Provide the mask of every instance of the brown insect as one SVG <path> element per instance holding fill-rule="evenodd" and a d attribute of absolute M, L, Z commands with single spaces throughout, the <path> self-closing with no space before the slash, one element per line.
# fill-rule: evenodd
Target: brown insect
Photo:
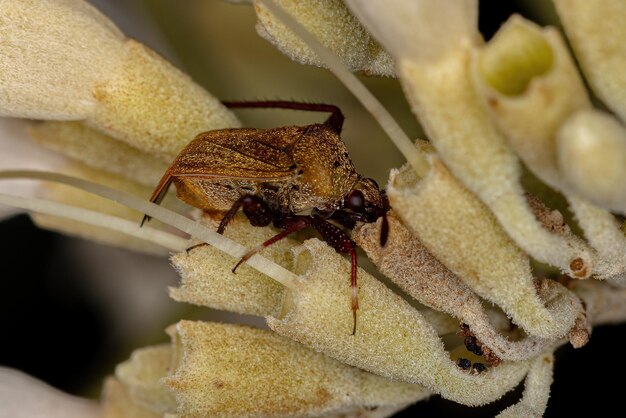
<path fill-rule="evenodd" d="M 182 150 L 165 173 L 154 191 L 150 201 L 157 203 L 161 201 L 171 183 L 175 184 L 178 198 L 194 207 L 210 212 L 220 211 L 225 212 L 217 231 L 220 235 L 241 207 L 253 226 L 265 226 L 271 223 L 283 231 L 245 254 L 232 270 L 264 248 L 292 233 L 310 226 L 315 229 L 330 246 L 340 253 L 351 254 L 352 309 L 354 322 L 353 335 L 356 330 L 356 311 L 358 307 L 356 245 L 342 229 L 329 221 L 334 221 L 345 228 L 352 229 L 357 221 L 372 222 L 382 215 L 385 221 L 381 233 L 381 245 L 385 244 L 387 238 L 386 213 L 389 208 L 386 197 L 375 182 L 358 174 L 340 137 L 344 116 L 338 107 L 332 105 L 279 101 L 261 101 L 257 102 L 223 102 L 229 108 L 280 108 L 331 113 L 324 123 L 305 126 L 289 126 L 270 129 L 243 128 L 215 130 L 200 134 Z"/>

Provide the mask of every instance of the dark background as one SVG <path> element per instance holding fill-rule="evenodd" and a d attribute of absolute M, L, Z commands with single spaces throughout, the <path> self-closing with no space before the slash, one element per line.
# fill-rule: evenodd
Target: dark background
<path fill-rule="evenodd" d="M 0 349 L 0 365 L 16 368 L 34 376 L 62 390 L 78 395 L 98 397 L 103 376 L 112 372 L 115 364 L 127 358 L 134 346 L 120 343 L 112 334 L 99 302 L 95 300 L 82 279 L 83 270 L 78 267 L 71 254 L 63 250 L 70 238 L 34 227 L 27 216 L 21 215 L 0 222 L 0 253 L 5 264 L 0 282 L 0 327 L 2 334 Z M 556 417 L 572 412 L 582 415 L 606 410 L 621 411 L 623 391 L 620 384 L 611 384 L 608 379 L 618 379 L 626 374 L 622 340 L 626 325 L 601 327 L 595 329 L 589 345 L 577 350 L 566 345 L 557 351 L 553 384 L 546 417 Z M 429 401 L 420 403 L 397 416 L 443 417 L 447 416 L 480 417 L 493 416 L 520 397 L 521 387 L 500 402 L 480 408 L 468 408 L 434 397 Z M 481 28 L 484 35 L 489 38 L 512 12 L 526 13 L 518 7 L 518 1 L 481 1 Z M 159 337 L 153 335 L 137 338 L 146 341 L 167 340 L 164 334 Z"/>

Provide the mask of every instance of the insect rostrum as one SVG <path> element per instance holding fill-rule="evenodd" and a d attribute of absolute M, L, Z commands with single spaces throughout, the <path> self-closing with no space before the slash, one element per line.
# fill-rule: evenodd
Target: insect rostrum
<path fill-rule="evenodd" d="M 356 287 L 357 275 L 356 245 L 342 229 L 329 220 L 349 229 L 353 228 L 356 222 L 374 222 L 380 215 L 386 221 L 387 200 L 374 181 L 358 174 L 340 137 L 344 118 L 339 108 L 333 105 L 280 101 L 263 101 L 259 102 L 223 102 L 229 108 L 281 108 L 331 113 L 324 123 L 305 126 L 290 126 L 268 129 L 239 128 L 217 130 L 201 133 L 180 152 L 161 179 L 150 200 L 159 204 L 171 183 L 175 184 L 178 198 L 187 203 L 208 212 L 225 212 L 217 231 L 222 234 L 229 222 L 241 208 L 253 226 L 265 226 L 271 223 L 283 231 L 247 253 L 234 268 L 264 248 L 292 233 L 310 226 L 315 229 L 330 246 L 340 253 L 351 254 L 351 264 L 352 307 L 354 320 L 353 335 L 356 330 L 356 313 L 358 302 Z M 381 245 L 385 243 L 387 235 L 386 222 L 382 222 Z"/>

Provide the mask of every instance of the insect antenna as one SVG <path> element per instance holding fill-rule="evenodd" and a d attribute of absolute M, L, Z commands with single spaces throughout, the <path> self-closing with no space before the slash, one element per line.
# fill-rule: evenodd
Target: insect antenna
<path fill-rule="evenodd" d="M 354 247 L 350 250 L 351 262 L 351 278 L 352 300 L 353 326 L 352 335 L 354 336 L 356 334 L 357 320 L 357 311 L 359 307 L 358 303 L 357 282 L 357 260 L 356 251 Z"/>
<path fill-rule="evenodd" d="M 331 51 L 273 0 L 260 0 L 267 9 L 309 46 L 322 61 L 327 65 L 329 69 L 363 105 L 374 117 L 395 145 L 406 158 L 419 177 L 425 177 L 429 170 L 429 164 L 424 154 L 415 147 L 412 141 L 378 100 L 332 51 Z"/>
<path fill-rule="evenodd" d="M 330 127 L 334 131 L 338 134 L 340 134 L 343 126 L 344 116 L 339 107 L 330 104 L 282 101 L 223 101 L 222 104 L 229 108 L 275 108 L 321 112 L 328 112 L 331 114 L 324 123 Z"/>
<path fill-rule="evenodd" d="M 382 190 L 380 195 L 382 200 L 383 206 L 379 211 L 378 216 L 382 216 L 382 221 L 380 239 L 380 243 L 381 247 L 384 247 L 387 241 L 389 232 L 389 225 L 387 216 L 387 212 L 390 210 L 390 206 L 385 190 Z"/>

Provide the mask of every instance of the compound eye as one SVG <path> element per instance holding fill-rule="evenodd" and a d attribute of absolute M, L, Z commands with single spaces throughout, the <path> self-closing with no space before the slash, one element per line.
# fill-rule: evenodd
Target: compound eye
<path fill-rule="evenodd" d="M 365 211 L 365 199 L 363 193 L 359 190 L 353 190 L 348 194 L 347 199 L 347 205 L 352 211 L 356 212 L 361 213 Z"/>

